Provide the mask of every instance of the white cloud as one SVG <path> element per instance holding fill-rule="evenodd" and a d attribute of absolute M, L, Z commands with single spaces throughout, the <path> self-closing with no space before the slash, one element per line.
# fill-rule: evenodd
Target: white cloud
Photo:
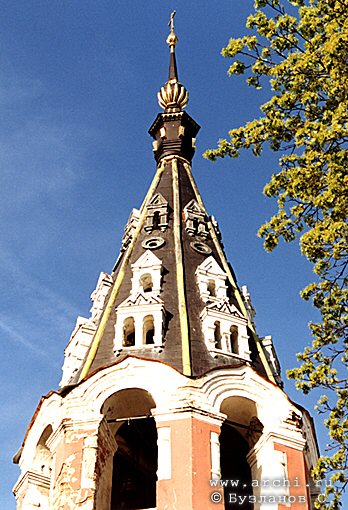
<path fill-rule="evenodd" d="M 57 363 L 52 362 L 51 357 L 48 353 L 43 350 L 42 347 L 35 344 L 20 334 L 9 324 L 2 318 L 0 318 L 0 329 L 11 339 L 17 343 L 21 344 L 23 346 L 34 353 L 38 356 L 47 359 L 47 363 L 55 368 L 59 367 Z"/>

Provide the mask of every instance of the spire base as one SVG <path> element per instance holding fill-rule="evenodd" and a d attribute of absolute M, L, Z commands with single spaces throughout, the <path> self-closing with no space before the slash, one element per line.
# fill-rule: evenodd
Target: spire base
<path fill-rule="evenodd" d="M 163 113 L 158 114 L 155 120 L 149 130 L 149 134 L 154 138 L 153 146 L 155 160 L 158 164 L 162 158 L 168 156 L 177 155 L 182 157 L 191 162 L 195 152 L 195 142 L 197 134 L 201 127 L 185 112 L 181 111 L 177 112 L 173 112 Z"/>

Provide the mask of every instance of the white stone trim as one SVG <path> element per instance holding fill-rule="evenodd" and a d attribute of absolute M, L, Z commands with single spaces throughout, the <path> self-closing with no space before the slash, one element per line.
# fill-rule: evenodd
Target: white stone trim
<path fill-rule="evenodd" d="M 211 480 L 218 480 L 221 478 L 220 457 L 220 448 L 219 433 L 212 431 L 210 433 L 211 459 Z"/>
<path fill-rule="evenodd" d="M 93 303 L 91 310 L 91 322 L 98 323 L 102 314 L 105 304 L 108 293 L 113 283 L 113 279 L 112 276 L 104 272 L 101 272 L 95 289 L 90 296 Z"/>
<path fill-rule="evenodd" d="M 281 383 L 281 370 L 279 360 L 275 351 L 271 335 L 267 335 L 267 336 L 260 338 L 260 340 L 273 375 L 277 383 Z"/>
<path fill-rule="evenodd" d="M 21 510 L 31 510 L 35 508 L 49 509 L 50 482 L 51 483 L 50 478 L 34 471 L 26 471 L 19 479 L 13 488 L 13 492 L 18 502 L 21 499 L 21 504 L 20 506 Z"/>
<path fill-rule="evenodd" d="M 122 239 L 122 251 L 123 251 L 127 248 L 131 241 L 138 225 L 140 217 L 140 212 L 137 208 L 133 208 L 126 225 L 124 229 L 124 233 Z"/>
<path fill-rule="evenodd" d="M 157 430 L 158 439 L 157 437 L 158 451 L 158 464 L 157 475 L 158 481 L 163 480 L 167 480 L 171 479 L 171 465 L 172 461 L 171 448 L 171 426 L 166 426 L 164 427 L 158 427 Z"/>
<path fill-rule="evenodd" d="M 97 328 L 96 324 L 90 320 L 80 317 L 78 317 L 76 325 L 68 344 L 64 352 L 64 363 L 62 369 L 62 378 L 59 384 L 62 387 L 68 385 L 81 367 L 85 359 L 88 350 L 90 346 Z"/>
<path fill-rule="evenodd" d="M 28 470 L 20 477 L 13 488 L 13 491 L 16 495 L 20 493 L 23 489 L 26 490 L 26 485 L 30 484 L 41 487 L 45 489 L 50 489 L 50 477 L 41 474 L 34 471 Z"/>

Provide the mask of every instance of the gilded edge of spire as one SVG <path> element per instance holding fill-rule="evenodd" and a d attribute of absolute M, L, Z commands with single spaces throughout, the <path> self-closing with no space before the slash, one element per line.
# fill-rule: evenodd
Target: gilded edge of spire
<path fill-rule="evenodd" d="M 170 68 L 168 81 L 166 83 L 160 90 L 157 95 L 159 106 L 164 109 L 165 113 L 169 113 L 181 111 L 184 109 L 188 102 L 189 94 L 185 87 L 179 82 L 177 74 L 175 54 L 175 47 L 178 41 L 178 38 L 174 31 L 174 18 L 176 11 L 174 10 L 171 14 L 168 26 L 170 26 L 170 32 L 166 41 L 170 49 Z"/>

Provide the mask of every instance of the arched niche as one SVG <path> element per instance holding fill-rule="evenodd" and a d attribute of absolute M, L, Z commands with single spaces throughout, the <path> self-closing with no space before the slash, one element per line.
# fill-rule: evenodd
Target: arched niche
<path fill-rule="evenodd" d="M 46 443 L 48 439 L 51 435 L 53 430 L 51 425 L 48 425 L 45 429 L 41 435 L 36 447 L 35 454 L 32 466 L 33 470 L 39 473 L 44 476 L 49 477 L 51 476 L 52 466 L 52 454 L 48 447 Z"/>
<path fill-rule="evenodd" d="M 256 443 L 262 434 L 263 426 L 257 416 L 258 410 L 255 402 L 248 398 L 237 396 L 232 396 L 225 399 L 221 404 L 220 411 L 228 417 L 221 426 L 220 441 L 220 458 L 221 480 L 234 480 L 236 484 L 231 491 L 231 485 L 224 488 L 225 509 L 229 509 L 237 508 L 236 503 L 230 502 L 229 494 L 232 492 L 241 497 L 237 506 L 242 510 L 251 510 L 255 507 L 250 502 L 249 496 L 253 495 L 252 481 L 253 479 L 252 470 L 248 462 L 247 457 L 250 450 Z M 239 503 L 243 500 L 243 504 Z"/>
<path fill-rule="evenodd" d="M 156 508 L 156 491 L 158 452 L 157 447 L 157 433 L 156 424 L 151 415 L 151 411 L 156 405 L 150 393 L 142 389 L 136 388 L 130 388 L 119 391 L 108 398 L 104 403 L 101 410 L 105 417 L 115 437 L 117 448 L 113 461 L 113 466 L 110 510 L 120 510 L 124 509 L 135 510 Z"/>

